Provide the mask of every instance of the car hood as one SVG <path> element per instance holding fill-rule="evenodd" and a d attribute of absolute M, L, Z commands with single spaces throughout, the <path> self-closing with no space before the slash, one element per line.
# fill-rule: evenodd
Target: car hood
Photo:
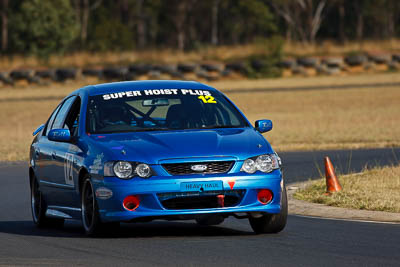
<path fill-rule="evenodd" d="M 200 130 L 161 131 L 153 132 L 142 132 L 99 135 L 93 135 L 90 137 L 96 144 L 102 146 L 102 151 L 108 151 L 113 160 L 123 160 L 144 162 L 150 164 L 158 164 L 168 162 L 180 161 L 184 159 L 205 158 L 226 157 L 233 158 L 237 160 L 243 160 L 247 158 L 265 153 L 273 153 L 272 148 L 262 135 L 257 132 L 252 128 L 242 128 L 240 129 L 222 129 Z"/>

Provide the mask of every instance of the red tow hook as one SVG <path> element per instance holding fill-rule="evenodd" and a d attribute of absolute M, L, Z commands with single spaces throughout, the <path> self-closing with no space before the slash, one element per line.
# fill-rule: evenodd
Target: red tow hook
<path fill-rule="evenodd" d="M 224 206 L 224 200 L 225 196 L 223 195 L 217 195 L 218 203 L 218 207 L 219 207 L 223 208 Z"/>

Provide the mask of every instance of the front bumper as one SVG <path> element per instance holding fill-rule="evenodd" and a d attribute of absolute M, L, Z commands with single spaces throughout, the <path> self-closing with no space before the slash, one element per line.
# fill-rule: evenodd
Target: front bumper
<path fill-rule="evenodd" d="M 280 212 L 280 206 L 282 179 L 282 175 L 279 169 L 267 174 L 259 172 L 252 174 L 238 173 L 218 175 L 205 175 L 169 176 L 152 177 L 148 179 L 135 178 L 128 180 L 123 180 L 113 177 L 107 177 L 97 180 L 93 180 L 94 191 L 102 187 L 110 190 L 114 193 L 110 199 L 103 199 L 97 198 L 100 216 L 103 222 L 122 221 L 130 221 L 141 218 L 157 218 L 186 216 L 206 214 L 218 214 L 225 215 L 235 213 L 259 212 L 275 214 Z M 227 207 L 184 209 L 168 209 L 164 207 L 159 198 L 159 193 L 181 193 L 181 188 L 180 184 L 183 182 L 200 182 L 218 181 L 222 181 L 223 185 L 222 193 L 228 193 L 233 190 L 243 190 L 244 193 L 239 202 L 232 206 Z M 122 205 L 124 198 L 131 195 L 137 195 L 140 200 L 140 205 L 135 211 L 127 211 Z M 270 203 L 263 205 L 257 199 L 257 194 L 260 189 L 270 189 L 273 193 L 273 198 Z M 232 181 L 235 181 L 232 189 Z"/>

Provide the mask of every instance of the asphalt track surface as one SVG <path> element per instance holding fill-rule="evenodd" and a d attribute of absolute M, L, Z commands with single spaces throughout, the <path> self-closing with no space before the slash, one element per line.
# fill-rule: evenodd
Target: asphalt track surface
<path fill-rule="evenodd" d="M 202 227 L 197 225 L 192 221 L 176 222 L 156 221 L 151 223 L 123 224 L 118 231 L 99 238 L 88 238 L 84 235 L 79 221 L 68 221 L 62 229 L 36 229 L 31 220 L 29 194 L 29 186 L 27 180 L 27 163 L 0 164 L 1 183 L 0 192 L 0 265 L 34 265 L 41 266 L 76 265 L 119 266 L 123 265 L 138 266 L 157 265 L 172 266 L 230 266 L 245 265 L 268 266 L 400 266 L 400 225 L 330 220 L 293 216 L 289 216 L 287 227 L 280 234 L 262 235 L 254 235 L 247 220 L 229 219 L 219 226 Z M 322 167 L 324 156 L 329 156 L 340 172 L 361 171 L 365 166 L 399 164 L 400 149 L 371 149 L 369 150 L 302 152 L 281 153 L 285 168 L 285 180 L 289 183 L 319 176 L 318 166 Z"/>

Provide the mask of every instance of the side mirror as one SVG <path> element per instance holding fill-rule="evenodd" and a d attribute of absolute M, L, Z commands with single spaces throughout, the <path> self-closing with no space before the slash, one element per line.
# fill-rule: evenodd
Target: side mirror
<path fill-rule="evenodd" d="M 271 120 L 257 120 L 255 123 L 255 129 L 261 133 L 267 132 L 273 129 L 273 125 Z"/>
<path fill-rule="evenodd" d="M 48 135 L 48 139 L 52 141 L 63 142 L 67 142 L 71 141 L 71 135 L 69 129 L 53 129 L 49 131 Z"/>

